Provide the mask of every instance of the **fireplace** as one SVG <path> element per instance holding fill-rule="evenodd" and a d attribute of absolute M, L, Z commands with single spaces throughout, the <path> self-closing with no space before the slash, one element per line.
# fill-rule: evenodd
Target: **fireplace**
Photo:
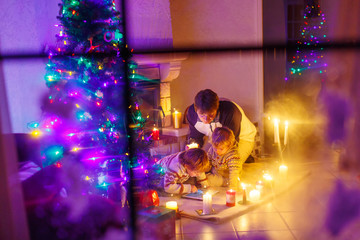
<path fill-rule="evenodd" d="M 145 128 L 149 128 L 156 127 L 160 128 L 163 126 L 162 121 L 164 119 L 165 115 L 160 105 L 160 78 L 159 74 L 154 74 L 154 71 L 149 71 L 149 66 L 140 66 L 137 70 L 137 74 L 138 74 L 147 78 L 136 83 L 136 92 L 138 99 L 138 103 L 139 103 L 143 118 L 148 116 L 147 122 L 146 120 Z"/>
<path fill-rule="evenodd" d="M 151 119 L 148 123 L 160 127 L 167 127 L 171 125 L 171 112 L 172 108 L 171 103 L 170 85 L 172 80 L 177 78 L 179 75 L 181 67 L 181 62 L 187 58 L 188 53 L 170 53 L 168 54 L 156 54 L 138 55 L 134 55 L 133 59 L 138 65 L 137 73 L 146 77 L 150 81 L 144 81 L 138 84 L 143 84 L 145 88 L 150 92 L 148 93 L 143 92 L 144 99 L 147 99 L 146 104 L 152 105 L 146 107 L 146 113 L 148 113 Z"/>

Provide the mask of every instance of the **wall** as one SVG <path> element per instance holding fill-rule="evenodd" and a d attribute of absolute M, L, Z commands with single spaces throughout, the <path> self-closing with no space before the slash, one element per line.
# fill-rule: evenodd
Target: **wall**
<path fill-rule="evenodd" d="M 138 50 L 141 49 L 164 48 L 168 48 L 172 47 L 172 31 L 171 27 L 170 4 L 168 0 L 132 0 L 127 2 L 127 24 L 128 42 L 130 47 Z"/>
<path fill-rule="evenodd" d="M 284 0 L 273 0 L 271 1 L 263 1 L 263 35 L 264 45 L 270 46 L 271 45 L 277 45 L 286 44 L 287 40 L 287 23 L 285 22 L 286 18 L 286 10 L 284 4 Z M 284 80 L 286 72 L 286 49 L 266 49 L 264 52 L 264 92 L 265 112 L 266 110 L 266 102 L 270 100 L 280 91 L 284 88 L 285 82 Z"/>
<path fill-rule="evenodd" d="M 197 91 L 211 87 L 221 97 L 230 98 L 241 105 L 253 121 L 259 121 L 262 113 L 263 99 L 263 72 L 262 53 L 256 51 L 244 52 L 228 53 L 202 53 L 190 54 L 188 58 L 183 61 L 179 77 L 171 83 L 172 106 L 183 111 L 192 103 Z M 232 0 L 222 1 L 210 0 L 184 1 L 170 1 L 170 7 L 172 20 L 173 42 L 174 47 L 219 47 L 242 46 L 261 44 L 262 40 L 262 1 L 246 0 L 242 1 Z"/>

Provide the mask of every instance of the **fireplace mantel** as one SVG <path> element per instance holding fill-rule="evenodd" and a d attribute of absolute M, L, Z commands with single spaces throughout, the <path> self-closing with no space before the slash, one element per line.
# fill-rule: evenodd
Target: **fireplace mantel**
<path fill-rule="evenodd" d="M 160 79 L 161 82 L 171 82 L 172 80 L 177 78 L 180 72 L 181 66 L 181 62 L 185 60 L 188 56 L 188 53 L 173 53 L 169 54 L 156 54 L 136 55 L 132 58 L 138 65 L 139 71 L 146 69 L 145 75 L 152 77 L 150 78 L 155 78 Z"/>
<path fill-rule="evenodd" d="M 181 68 L 181 63 L 188 57 L 188 53 L 171 53 L 167 54 L 157 54 L 135 55 L 134 54 L 133 59 L 138 65 L 137 72 L 142 75 L 150 79 L 160 79 L 160 105 L 164 111 L 165 117 L 164 122 L 163 120 L 164 127 L 171 125 L 171 114 L 172 110 L 171 103 L 171 98 L 170 85 L 171 81 L 175 79 L 179 76 Z"/>

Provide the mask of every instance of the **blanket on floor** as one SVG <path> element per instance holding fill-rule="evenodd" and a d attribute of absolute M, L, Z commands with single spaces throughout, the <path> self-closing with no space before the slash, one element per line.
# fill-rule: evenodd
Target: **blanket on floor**
<path fill-rule="evenodd" d="M 281 194 L 286 192 L 292 188 L 298 183 L 307 177 L 311 173 L 308 171 L 301 171 L 293 169 L 289 167 L 286 174 L 279 173 L 279 164 L 271 162 L 255 162 L 257 163 L 244 164 L 242 173 L 239 184 L 245 184 L 246 200 L 246 204 L 243 203 L 243 191 L 241 190 L 236 193 L 236 203 L 234 207 L 226 207 L 226 188 L 224 187 L 213 189 L 219 192 L 212 196 L 212 205 L 214 212 L 210 215 L 201 215 L 197 212 L 203 208 L 203 202 L 200 200 L 187 199 L 180 196 L 160 197 L 160 205 L 164 205 L 168 201 L 177 201 L 181 216 L 211 223 L 218 224 L 228 221 L 235 217 L 242 215 L 272 200 Z M 249 193 L 251 190 L 260 188 L 263 186 L 260 192 L 260 199 L 253 201 Z M 272 180 L 264 179 L 264 175 L 271 176 Z M 263 184 L 258 184 L 260 180 Z"/>

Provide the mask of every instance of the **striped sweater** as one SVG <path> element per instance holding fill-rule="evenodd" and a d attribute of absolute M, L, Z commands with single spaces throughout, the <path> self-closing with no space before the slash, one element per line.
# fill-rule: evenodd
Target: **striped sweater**
<path fill-rule="evenodd" d="M 171 193 L 181 194 L 186 193 L 191 193 L 191 184 L 184 184 L 190 177 L 185 168 L 180 162 L 180 154 L 183 152 L 178 152 L 165 157 L 160 160 L 156 163 L 161 165 L 165 169 L 164 184 L 164 188 L 166 192 Z M 204 172 L 196 177 L 198 182 L 202 185 L 207 185 L 206 176 Z"/>
<path fill-rule="evenodd" d="M 240 160 L 240 156 L 238 152 L 238 148 L 236 144 L 231 148 L 223 155 L 218 155 L 213 147 L 210 147 L 208 151 L 208 156 L 210 161 L 212 165 L 211 173 L 215 175 L 221 176 L 227 180 L 229 181 L 229 187 L 232 189 L 237 189 L 238 187 L 238 179 L 240 175 L 242 168 L 242 163 Z"/>

